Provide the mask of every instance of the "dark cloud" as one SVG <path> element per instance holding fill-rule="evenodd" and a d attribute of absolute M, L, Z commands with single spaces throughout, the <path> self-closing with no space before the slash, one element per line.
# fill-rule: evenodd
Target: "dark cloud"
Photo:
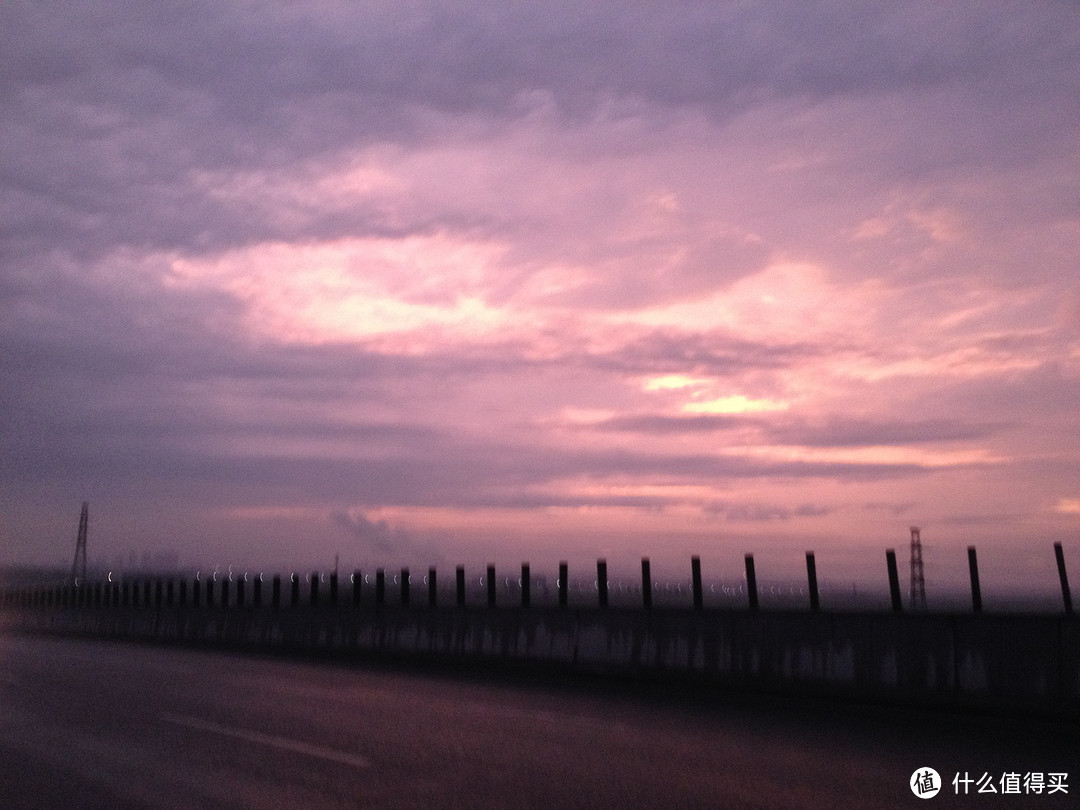
<path fill-rule="evenodd" d="M 872 512 L 883 512 L 895 517 L 901 517 L 912 512 L 918 505 L 916 502 L 910 502 L 896 503 L 874 502 L 862 504 L 862 508 Z"/>
<path fill-rule="evenodd" d="M 1080 427 L 1080 410 L 1075 407 L 1080 400 L 1080 380 L 1056 361 L 1048 361 L 1028 369 L 1018 369 L 1003 375 L 960 381 L 938 392 L 940 406 L 967 415 L 975 403 L 979 412 L 992 419 L 1023 419 L 1034 425 L 1049 420 L 1060 426 Z"/>
<path fill-rule="evenodd" d="M 752 417 L 721 415 L 672 416 L 663 414 L 638 414 L 612 417 L 590 425 L 588 429 L 619 431 L 638 434 L 655 435 L 708 433 L 750 427 L 760 427 L 761 421 Z"/>
<path fill-rule="evenodd" d="M 786 99 L 813 104 L 836 98 L 943 92 L 946 109 L 959 97 L 974 99 L 979 115 L 1002 108 L 1000 127 L 977 126 L 960 112 L 928 149 L 926 136 L 909 141 L 910 172 L 926 172 L 928 162 L 976 161 L 1029 144 L 1033 126 L 1045 151 L 1079 109 L 1045 101 L 1066 70 L 1078 79 L 1068 25 L 1055 25 L 1053 16 L 1020 15 L 975 4 L 945 9 L 869 7 L 854 15 L 844 4 L 691 5 L 677 13 L 603 3 L 575 9 L 532 5 L 496 10 L 470 4 L 366 5 L 319 3 L 298 8 L 284 4 L 151 6 L 104 3 L 62 9 L 7 2 L 0 12 L 0 95 L 8 112 L 0 132 L 4 171 L 4 244 L 18 256 L 56 244 L 78 256 L 123 245 L 197 251 L 271 238 L 387 228 L 378 210 L 295 212 L 296 217 L 266 217 L 266 211 L 209 196 L 201 173 L 294 170 L 366 144 L 440 139 L 448 117 L 479 115 L 502 121 L 520 119 L 531 111 L 521 99 L 543 94 L 571 118 L 590 121 L 614 99 L 643 104 L 662 121 L 672 109 L 700 109 L 724 120 L 757 104 Z M 1012 65 L 1010 86 L 999 86 L 1002 64 Z M 716 264 L 716 249 L 703 246 L 705 262 Z M 1009 97 L 996 104 L 993 91 Z"/>
<path fill-rule="evenodd" d="M 869 420 L 845 418 L 835 418 L 820 424 L 783 423 L 766 426 L 765 433 L 769 440 L 787 444 L 821 447 L 900 446 L 949 442 L 968 442 L 988 438 L 1003 429 L 1003 425 L 992 425 L 945 419 L 931 419 L 908 422 L 897 420 Z"/>
<path fill-rule="evenodd" d="M 619 347 L 605 352 L 593 352 L 586 358 L 589 364 L 597 368 L 634 374 L 690 373 L 715 375 L 721 377 L 753 369 L 782 369 L 835 349 L 809 343 L 758 341 L 747 339 L 729 331 L 713 330 L 683 330 L 656 328 L 629 334 Z"/>
<path fill-rule="evenodd" d="M 334 512 L 331 520 L 352 535 L 367 550 L 383 553 L 402 553 L 413 543 L 407 532 L 391 529 L 386 520 L 371 521 L 365 514 L 356 510 Z"/>
<path fill-rule="evenodd" d="M 637 414 L 610 418 L 590 426 L 594 429 L 657 435 L 708 433 L 749 428 L 757 429 L 764 443 L 819 447 L 848 447 L 897 446 L 972 441 L 988 438 L 1008 426 L 972 423 L 959 420 L 937 419 L 904 422 L 893 419 L 879 420 L 836 418 L 815 423 L 741 415 L 701 415 L 673 416 L 661 414 Z"/>
<path fill-rule="evenodd" d="M 830 507 L 810 504 L 803 504 L 793 507 L 776 505 L 715 502 L 707 506 L 707 511 L 721 515 L 728 521 L 751 521 L 755 522 L 786 521 L 830 515 L 836 510 Z"/>

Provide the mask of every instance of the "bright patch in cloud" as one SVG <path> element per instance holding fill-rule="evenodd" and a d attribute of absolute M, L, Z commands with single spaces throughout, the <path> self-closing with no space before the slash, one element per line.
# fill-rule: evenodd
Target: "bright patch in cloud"
<path fill-rule="evenodd" d="M 679 374 L 672 374 L 648 378 L 645 382 L 643 388 L 648 391 L 675 389 L 680 389 L 690 387 L 700 386 L 708 383 L 708 381 L 703 379 L 691 377 Z"/>
<path fill-rule="evenodd" d="M 733 395 L 702 402 L 691 402 L 684 405 L 682 410 L 688 413 L 705 414 L 738 414 L 786 410 L 790 404 L 786 402 L 769 399 L 752 399 L 742 395 Z"/>
<path fill-rule="evenodd" d="M 992 465 L 1004 463 L 1007 459 L 980 448 L 959 450 L 887 446 L 874 446 L 854 448 L 829 448 L 777 445 L 754 445 L 723 450 L 723 454 L 752 457 L 778 461 L 830 464 L 911 466 L 930 468 L 945 468 L 978 465 Z"/>
<path fill-rule="evenodd" d="M 886 298 L 877 281 L 869 280 L 847 285 L 834 283 L 823 268 L 812 263 L 782 263 L 771 265 L 712 294 L 690 301 L 658 307 L 624 315 L 622 319 L 653 327 L 670 327 L 686 330 L 728 329 L 747 339 L 798 341 L 850 334 L 853 329 L 869 331 L 875 322 L 875 314 Z"/>
<path fill-rule="evenodd" d="M 612 418 L 616 415 L 615 411 L 600 409 L 568 408 L 563 408 L 560 412 L 560 422 L 571 425 L 580 426 L 596 425 L 604 422 Z"/>
<path fill-rule="evenodd" d="M 434 326 L 448 328 L 474 336 L 507 326 L 512 316 L 488 305 L 484 299 L 485 281 L 501 251 L 494 245 L 463 241 L 441 234 L 394 239 L 354 238 L 318 244 L 262 244 L 225 254 L 211 260 L 177 259 L 172 264 L 170 282 L 175 285 L 211 286 L 229 291 L 248 304 L 252 331 L 301 342 L 320 342 L 401 333 Z"/>
<path fill-rule="evenodd" d="M 1080 498 L 1074 499 L 1060 499 L 1054 510 L 1064 514 L 1076 514 L 1080 515 Z"/>

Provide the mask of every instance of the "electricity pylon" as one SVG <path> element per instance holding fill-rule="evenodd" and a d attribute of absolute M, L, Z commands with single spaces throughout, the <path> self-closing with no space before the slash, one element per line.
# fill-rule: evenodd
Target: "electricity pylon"
<path fill-rule="evenodd" d="M 86 545 L 88 530 L 88 502 L 83 501 L 82 505 L 71 577 L 74 585 L 78 586 L 84 583 L 86 578 Z"/>
<path fill-rule="evenodd" d="M 910 565 L 911 569 L 910 606 L 912 610 L 921 609 L 926 610 L 926 602 L 920 529 L 913 526 L 909 529 L 911 533 L 911 558 Z"/>

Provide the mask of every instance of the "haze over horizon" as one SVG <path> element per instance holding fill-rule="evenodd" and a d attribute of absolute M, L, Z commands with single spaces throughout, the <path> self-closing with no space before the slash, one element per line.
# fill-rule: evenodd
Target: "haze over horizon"
<path fill-rule="evenodd" d="M 882 579 L 884 548 L 905 549 L 910 524 L 923 528 L 928 588 L 966 578 L 966 545 L 978 546 L 986 588 L 1004 580 L 1056 589 L 1052 542 L 1063 542 L 1070 563 L 1080 556 L 1080 7 L 1074 3 L 817 3 L 551 4 L 276 2 L 153 4 L 116 1 L 71 5 L 5 2 L 0 11 L 0 564 L 70 564 L 80 501 L 91 502 L 91 560 L 175 551 L 183 564 L 389 565 L 588 562 L 599 555 L 631 568 L 642 554 L 673 568 L 699 553 L 709 574 L 739 575 L 744 552 L 756 553 L 760 576 L 799 575 L 806 549 L 815 549 L 822 579 Z"/>

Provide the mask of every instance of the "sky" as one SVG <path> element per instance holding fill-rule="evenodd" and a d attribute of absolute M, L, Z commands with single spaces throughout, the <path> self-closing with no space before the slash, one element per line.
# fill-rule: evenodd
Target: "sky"
<path fill-rule="evenodd" d="M 967 579 L 966 546 L 978 546 L 985 588 L 1004 583 L 1057 588 L 1052 543 L 1080 562 L 1080 5 L 1072 2 L 754 3 L 88 2 L 71 5 L 5 0 L 0 11 L 0 565 L 71 564 L 81 501 L 90 501 L 90 565 L 172 552 L 183 565 L 436 565 L 589 566 L 597 556 L 632 571 L 642 554 L 680 571 L 696 553 L 708 575 L 740 575 L 745 553 L 755 553 L 759 578 L 802 575 L 805 550 L 816 550 L 819 578 L 884 580 L 886 547 L 906 565 L 910 525 L 921 528 L 928 591 Z"/>

